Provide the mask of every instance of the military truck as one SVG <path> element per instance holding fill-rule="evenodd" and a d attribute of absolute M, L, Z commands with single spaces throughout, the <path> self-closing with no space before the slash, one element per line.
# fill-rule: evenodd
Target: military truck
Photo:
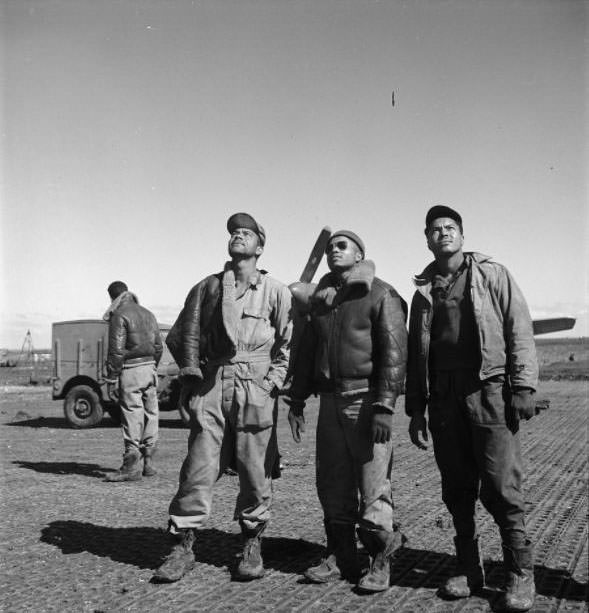
<path fill-rule="evenodd" d="M 75 428 L 86 428 L 100 424 L 106 411 L 115 423 L 120 423 L 121 409 L 116 399 L 109 396 L 108 387 L 105 381 L 106 371 L 105 363 L 108 351 L 108 322 L 98 319 L 85 319 L 52 323 L 52 349 L 54 369 L 52 380 L 52 400 L 63 400 L 65 418 L 68 424 Z M 176 409 L 179 394 L 178 367 L 164 343 L 163 354 L 157 369 L 158 375 L 158 396 L 160 407 L 163 411 Z M 162 341 L 164 341 L 171 326 L 159 324 Z"/>

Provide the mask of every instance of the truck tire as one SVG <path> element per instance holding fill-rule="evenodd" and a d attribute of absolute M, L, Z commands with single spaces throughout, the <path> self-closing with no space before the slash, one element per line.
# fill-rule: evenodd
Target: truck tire
<path fill-rule="evenodd" d="M 73 428 L 86 428 L 94 426 L 101 422 L 103 415 L 103 407 L 97 394 L 91 387 L 84 385 L 77 385 L 70 390 L 67 394 L 64 401 L 64 412 L 66 420 Z"/>
<path fill-rule="evenodd" d="M 106 410 L 109 415 L 110 419 L 117 425 L 121 425 L 121 413 L 122 413 L 120 405 L 112 404 L 107 406 Z"/>

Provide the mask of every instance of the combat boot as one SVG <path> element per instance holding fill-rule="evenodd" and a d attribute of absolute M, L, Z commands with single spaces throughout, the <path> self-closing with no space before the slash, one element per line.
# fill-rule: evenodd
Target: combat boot
<path fill-rule="evenodd" d="M 177 581 L 193 568 L 195 564 L 195 557 L 193 549 L 195 541 L 195 530 L 190 528 L 188 529 L 181 529 L 175 534 L 170 534 L 174 543 L 171 551 L 156 571 L 153 577 L 153 582 L 168 583 Z"/>
<path fill-rule="evenodd" d="M 143 462 L 143 470 L 142 474 L 146 477 L 150 477 L 155 476 L 157 472 L 153 465 L 153 457 L 155 454 L 155 447 L 142 447 Z"/>
<path fill-rule="evenodd" d="M 122 465 L 117 472 L 106 476 L 106 481 L 111 482 L 136 481 L 142 479 L 141 460 L 141 456 L 139 451 L 133 447 L 128 447 L 124 452 Z"/>
<path fill-rule="evenodd" d="M 260 523 L 254 528 L 247 528 L 243 522 L 240 522 L 242 532 L 243 546 L 242 556 L 234 575 L 234 579 L 240 581 L 247 581 L 263 577 L 264 573 L 263 560 L 261 554 L 261 535 L 265 528 L 265 523 Z"/>
<path fill-rule="evenodd" d="M 530 541 L 526 539 L 526 544 L 519 548 L 510 548 L 503 546 L 505 577 L 505 592 L 500 603 L 501 610 L 512 612 L 524 612 L 530 610 L 534 604 L 535 592 L 533 557 L 533 549 Z"/>
<path fill-rule="evenodd" d="M 384 591 L 389 588 L 390 580 L 390 558 L 396 549 L 403 545 L 405 538 L 398 530 L 391 532 L 380 530 L 369 530 L 360 528 L 358 531 L 359 538 L 370 556 L 370 565 L 367 571 L 363 575 L 358 582 L 357 587 L 360 592 L 372 593 Z"/>
<path fill-rule="evenodd" d="M 470 539 L 472 538 L 454 537 L 457 561 L 455 574 L 446 581 L 440 588 L 440 595 L 449 598 L 456 599 L 469 597 L 475 592 L 483 588 L 484 584 L 484 572 L 478 546 L 478 538 Z"/>
<path fill-rule="evenodd" d="M 308 568 L 303 575 L 312 583 L 326 583 L 341 579 L 345 579 L 351 582 L 357 582 L 359 571 L 357 557 L 357 551 L 354 524 L 345 524 L 324 522 L 327 539 L 327 554 L 318 565 Z"/>

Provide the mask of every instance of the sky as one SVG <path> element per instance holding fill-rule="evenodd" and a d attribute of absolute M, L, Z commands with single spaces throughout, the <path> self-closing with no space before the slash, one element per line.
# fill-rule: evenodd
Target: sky
<path fill-rule="evenodd" d="M 20 348 L 29 328 L 36 348 L 49 347 L 52 321 L 101 317 L 109 303 L 106 288 L 112 280 L 123 279 L 160 321 L 172 324 L 190 288 L 206 275 L 220 270 L 227 256 L 226 219 L 236 211 L 248 211 L 267 229 L 267 244 L 259 265 L 287 284 L 298 279 L 321 227 L 353 230 L 362 237 L 379 276 L 393 285 L 408 302 L 414 292 L 411 278 L 431 260 L 423 235 L 425 213 L 432 204 L 448 204 L 463 214 L 466 249 L 491 255 L 513 273 L 535 317 L 574 316 L 579 320 L 568 336 L 587 335 L 588 254 L 586 72 L 584 41 L 587 5 L 581 0 L 430 0 L 403 1 L 337 0 L 232 0 L 188 1 L 2 0 L 0 4 L 1 50 L 0 144 L 1 347 Z"/>

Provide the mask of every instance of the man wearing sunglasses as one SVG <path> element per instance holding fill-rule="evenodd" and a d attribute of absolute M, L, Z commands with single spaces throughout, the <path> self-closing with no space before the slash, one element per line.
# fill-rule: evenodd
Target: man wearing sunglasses
<path fill-rule="evenodd" d="M 393 528 L 393 504 L 391 490 L 393 408 L 397 397 L 403 390 L 406 358 L 406 305 L 394 289 L 376 276 L 374 264 L 366 259 L 364 242 L 354 232 L 342 230 L 333 234 L 327 246 L 327 262 L 331 272 L 323 277 L 309 299 L 309 319 L 302 336 L 293 367 L 289 419 L 294 440 L 299 443 L 304 427 L 303 409 L 310 394 L 320 394 L 316 447 L 316 479 L 327 538 L 327 554 L 320 564 L 307 570 L 305 575 L 310 581 L 322 583 L 341 578 L 356 582 L 362 592 L 379 592 L 389 588 L 390 557 L 401 541 L 400 533 Z M 370 556 L 370 568 L 360 577 L 356 552 L 356 524 L 359 536 Z"/>
<path fill-rule="evenodd" d="M 178 581 L 195 563 L 193 545 L 211 510 L 214 483 L 231 463 L 236 467 L 239 480 L 239 491 L 235 508 L 235 518 L 239 521 L 243 539 L 243 554 L 233 578 L 245 581 L 262 577 L 264 572 L 261 550 L 261 535 L 270 517 L 272 498 L 272 474 L 277 458 L 276 430 L 277 392 L 282 386 L 288 368 L 292 327 L 291 314 L 291 294 L 286 286 L 256 267 L 264 248 L 267 233 L 249 213 L 236 213 L 229 218 L 227 226 L 230 236 L 228 246 L 230 259 L 222 272 L 209 276 L 191 289 L 183 309 L 165 341 L 178 364 L 182 388 L 179 410 L 190 426 L 189 449 L 181 469 L 179 488 L 169 507 L 169 530 L 173 544 L 171 553 L 155 573 L 154 580 L 161 582 Z"/>
<path fill-rule="evenodd" d="M 435 259 L 415 280 L 416 290 L 411 307 L 406 402 L 406 411 L 411 418 L 409 430 L 412 443 L 425 450 L 428 436 L 425 412 L 427 408 L 435 456 L 441 475 L 443 500 L 452 516 L 456 534 L 457 571 L 441 588 L 442 596 L 464 599 L 485 586 L 475 521 L 475 504 L 478 497 L 498 525 L 502 541 L 506 584 L 500 608 L 507 611 L 527 611 L 533 606 L 534 588 L 532 546 L 526 535 L 524 517 L 523 470 L 518 421 L 535 415 L 534 393 L 537 385 L 538 370 L 531 319 L 525 299 L 508 271 L 489 257 L 475 252 L 463 252 L 464 235 L 461 214 L 446 206 L 436 205 L 427 212 L 425 223 L 427 245 Z"/>

